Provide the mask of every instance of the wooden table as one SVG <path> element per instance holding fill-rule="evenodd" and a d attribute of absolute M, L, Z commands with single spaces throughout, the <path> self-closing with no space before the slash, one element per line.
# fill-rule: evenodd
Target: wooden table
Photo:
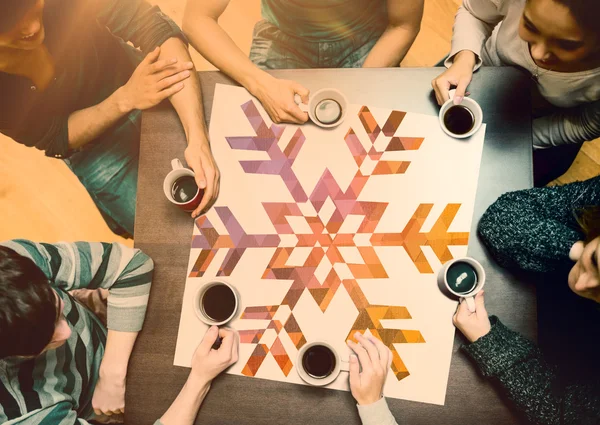
<path fill-rule="evenodd" d="M 156 266 L 145 326 L 138 340 L 130 366 L 127 385 L 127 425 L 150 424 L 162 415 L 177 395 L 189 374 L 189 369 L 172 366 L 173 362 L 191 240 L 193 223 L 189 216 L 180 212 L 165 200 L 162 190 L 163 179 L 170 169 L 170 159 L 177 157 L 182 159 L 186 143 L 183 130 L 175 112 L 165 105 L 143 114 L 135 239 L 135 245 L 153 258 Z M 476 200 L 469 254 L 480 261 L 487 270 L 486 299 L 488 311 L 501 317 L 505 324 L 531 338 L 537 338 L 535 289 L 492 262 L 476 237 L 476 225 L 483 212 L 503 192 L 532 187 L 531 136 L 531 114 L 528 77 L 513 68 L 483 68 L 475 74 L 469 90 L 482 107 L 487 128 Z M 360 424 L 354 401 L 349 393 L 229 375 L 224 375 L 217 379 L 202 407 L 197 422 L 204 424 Z M 284 70 L 271 72 L 278 77 L 296 80 L 314 92 L 321 87 L 334 87 L 344 92 L 350 102 L 436 115 L 438 110 L 430 85 L 431 80 L 441 72 L 440 68 L 416 69 Z M 459 350 L 462 338 L 456 335 L 445 406 L 438 406 L 392 399 L 387 401 L 401 424 L 512 424 L 517 422 L 499 393 L 477 373 L 467 357 Z M 200 72 L 207 121 L 210 117 L 215 83 L 234 83 L 219 72 Z"/>

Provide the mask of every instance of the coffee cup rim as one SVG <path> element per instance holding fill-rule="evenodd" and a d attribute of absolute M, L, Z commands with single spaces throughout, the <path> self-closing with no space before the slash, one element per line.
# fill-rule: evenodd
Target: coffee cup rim
<path fill-rule="evenodd" d="M 239 309 L 240 300 L 239 295 L 234 286 L 223 280 L 213 279 L 203 284 L 198 288 L 194 297 L 194 311 L 199 320 L 209 326 L 221 326 L 231 321 L 236 315 Z M 202 295 L 211 287 L 215 286 L 218 285 L 224 285 L 230 288 L 234 295 L 235 301 L 235 308 L 231 315 L 225 320 L 217 322 L 209 318 L 202 310 L 200 306 Z"/>
<path fill-rule="evenodd" d="M 485 270 L 479 261 L 471 257 L 458 257 L 446 262 L 440 272 L 440 275 L 447 290 L 452 294 L 460 298 L 464 298 L 471 297 L 478 293 L 482 289 L 485 284 L 486 278 Z M 451 265 L 458 262 L 464 262 L 472 266 L 477 273 L 478 281 L 474 288 L 470 291 L 466 293 L 459 293 L 450 288 L 447 279 L 447 273 Z"/>
<path fill-rule="evenodd" d="M 442 129 L 447 135 L 453 138 L 462 139 L 470 137 L 478 132 L 483 124 L 483 112 L 481 106 L 473 98 L 465 97 L 460 104 L 454 105 L 452 96 L 441 106 L 438 116 L 439 122 Z M 461 106 L 461 105 L 470 110 L 474 117 L 474 124 L 472 129 L 468 132 L 464 134 L 456 134 L 447 129 L 444 123 L 444 113 L 453 106 Z"/>
<path fill-rule="evenodd" d="M 321 387 L 327 386 L 336 380 L 342 371 L 342 361 L 338 352 L 330 342 L 323 340 L 318 340 L 308 343 L 308 342 L 301 347 L 296 358 L 296 366 L 297 372 L 301 379 L 312 386 Z M 309 375 L 304 369 L 302 361 L 302 358 L 305 352 L 310 348 L 317 345 L 325 346 L 333 352 L 336 360 L 336 365 L 331 374 L 323 378 L 315 378 Z"/>
<path fill-rule="evenodd" d="M 312 122 L 316 125 L 322 128 L 333 128 L 338 126 L 345 120 L 349 103 L 346 97 L 340 90 L 333 88 L 321 88 L 314 93 L 309 96 L 308 111 L 309 116 Z M 339 99 L 331 98 L 340 104 L 342 114 L 340 118 L 333 123 L 329 124 L 325 124 L 318 120 L 314 113 L 315 108 L 317 103 L 325 99 L 326 98 L 320 99 L 319 97 L 325 92 L 331 92 L 336 94 L 343 101 L 343 105 L 337 100 Z"/>
<path fill-rule="evenodd" d="M 191 169 L 185 168 L 178 168 L 170 171 L 165 178 L 163 184 L 163 189 L 166 196 L 170 202 L 174 204 L 179 206 L 183 206 L 190 203 L 194 201 L 201 191 L 200 187 L 197 187 L 197 191 L 190 201 L 183 202 L 179 202 L 174 199 L 171 193 L 171 190 L 174 183 L 178 178 L 185 176 L 195 177 L 194 173 Z M 174 174 L 178 174 L 181 173 L 185 173 L 177 177 L 174 178 L 170 175 Z"/>

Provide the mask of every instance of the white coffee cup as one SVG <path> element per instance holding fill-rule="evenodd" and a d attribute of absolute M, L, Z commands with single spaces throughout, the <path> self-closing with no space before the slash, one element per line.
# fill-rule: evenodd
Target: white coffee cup
<path fill-rule="evenodd" d="M 335 381 L 342 371 L 349 372 L 349 362 L 341 360 L 340 356 L 333 346 L 327 342 L 323 341 L 314 341 L 316 342 L 307 343 L 299 350 L 296 365 L 296 369 L 299 376 L 307 383 L 313 386 L 325 386 Z M 331 372 L 326 376 L 321 378 L 313 377 L 304 369 L 303 360 L 304 355 L 310 348 L 315 346 L 321 346 L 325 347 L 331 351 L 335 359 L 335 366 Z"/>
<path fill-rule="evenodd" d="M 236 289 L 228 283 L 220 280 L 214 280 L 205 284 L 199 288 L 194 298 L 194 310 L 199 320 L 208 325 L 209 326 L 220 326 L 226 324 L 234 318 L 239 308 L 240 298 Z M 220 321 L 216 321 L 207 314 L 204 309 L 202 304 L 203 298 L 207 290 L 217 285 L 225 285 L 232 291 L 235 299 L 235 306 L 232 313 L 225 319 Z"/>
<path fill-rule="evenodd" d="M 179 202 L 173 198 L 172 189 L 174 183 L 179 179 L 185 176 L 195 177 L 194 172 L 190 169 L 184 167 L 179 159 L 172 159 L 171 164 L 172 169 L 166 176 L 163 183 L 163 190 L 165 195 L 170 202 L 176 205 L 185 212 L 193 212 L 200 204 L 205 191 L 198 188 L 196 193 L 192 199 L 187 200 L 184 202 Z"/>
<path fill-rule="evenodd" d="M 309 117 L 314 124 L 323 128 L 332 128 L 337 126 L 342 123 L 346 115 L 348 106 L 348 102 L 346 98 L 339 90 L 331 88 L 325 88 L 320 90 L 309 96 L 309 104 L 303 104 L 300 97 L 297 93 L 294 98 L 301 110 L 308 113 Z M 339 106 L 339 115 L 336 119 L 329 122 L 322 115 L 334 110 Z"/>
<path fill-rule="evenodd" d="M 462 258 L 456 258 L 445 263 L 438 274 L 438 284 L 445 287 L 450 293 L 460 298 L 464 299 L 470 312 L 475 312 L 476 308 L 474 298 L 483 288 L 485 284 L 486 276 L 483 266 L 476 260 L 470 257 L 464 257 Z M 474 287 L 467 292 L 459 292 L 452 288 L 448 281 L 448 271 L 451 265 L 461 262 L 468 264 L 474 270 L 477 277 L 477 281 Z"/>
<path fill-rule="evenodd" d="M 468 109 L 473 114 L 473 126 L 469 132 L 462 134 L 456 134 L 452 132 L 445 126 L 444 119 L 444 115 L 451 107 L 456 106 L 453 101 L 455 93 L 455 90 L 449 90 L 450 99 L 443 104 L 438 115 L 440 126 L 445 133 L 454 138 L 468 138 L 477 132 L 480 128 L 483 122 L 483 113 L 479 104 L 474 100 L 466 96 L 459 105 Z"/>

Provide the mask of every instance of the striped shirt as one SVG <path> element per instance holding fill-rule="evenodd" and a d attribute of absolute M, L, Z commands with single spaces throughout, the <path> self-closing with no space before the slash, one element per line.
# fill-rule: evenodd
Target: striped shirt
<path fill-rule="evenodd" d="M 93 313 L 73 299 L 67 292 L 74 289 L 91 289 L 104 288 L 109 290 L 108 305 L 108 328 L 115 331 L 134 332 L 141 330 L 145 315 L 151 283 L 153 268 L 153 261 L 139 250 L 128 248 L 120 244 L 78 242 L 74 243 L 42 244 L 23 240 L 14 240 L 1 244 L 30 259 L 48 276 L 50 284 L 64 303 L 64 315 L 73 332 L 64 345 L 54 350 L 50 350 L 32 359 L 24 360 L 12 358 L 0 360 L 0 424 L 41 425 L 58 425 L 87 424 L 94 416 L 92 400 L 105 347 L 107 331 Z"/>

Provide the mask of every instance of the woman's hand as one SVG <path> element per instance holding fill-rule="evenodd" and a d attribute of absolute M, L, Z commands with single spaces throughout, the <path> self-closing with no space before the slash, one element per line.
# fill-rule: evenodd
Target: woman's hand
<path fill-rule="evenodd" d="M 449 91 L 452 86 L 456 86 L 456 92 L 454 96 L 454 103 L 459 104 L 463 99 L 466 93 L 467 88 L 471 81 L 473 73 L 473 69 L 476 63 L 476 56 L 472 51 L 464 50 L 455 55 L 453 65 L 432 81 L 432 86 L 435 92 L 436 98 L 439 105 L 443 105 L 449 98 Z"/>

